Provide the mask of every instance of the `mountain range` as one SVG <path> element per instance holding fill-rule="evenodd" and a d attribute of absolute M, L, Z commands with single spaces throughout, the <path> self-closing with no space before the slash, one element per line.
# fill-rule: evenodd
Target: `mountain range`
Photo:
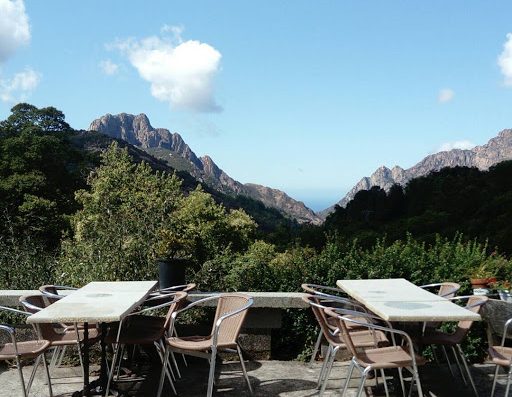
<path fill-rule="evenodd" d="M 187 171 L 199 181 L 225 194 L 236 196 L 246 196 L 262 202 L 267 207 L 275 208 L 285 215 L 302 223 L 321 224 L 322 218 L 299 201 L 295 200 L 282 191 L 264 186 L 250 183 L 243 184 L 235 180 L 218 167 L 211 157 L 207 156 L 198 157 L 178 133 L 171 133 L 168 129 L 152 127 L 148 118 L 145 114 L 134 115 L 122 113 L 117 115 L 107 114 L 93 121 L 89 127 L 89 131 L 96 131 L 117 139 L 123 140 L 146 151 L 150 154 L 167 162 L 170 166 L 179 171 Z"/>
<path fill-rule="evenodd" d="M 397 165 L 392 168 L 381 166 L 370 177 L 364 177 L 336 204 L 318 213 L 305 206 L 303 202 L 295 200 L 282 191 L 257 184 L 238 182 L 218 167 L 209 155 L 198 157 L 178 133 L 172 133 L 164 128 L 154 128 L 145 114 L 135 115 L 123 113 L 116 115 L 107 114 L 93 121 L 88 130 L 100 132 L 114 138 L 123 140 L 163 160 L 174 169 L 187 172 L 200 182 L 225 194 L 233 196 L 246 196 L 262 202 L 265 206 L 276 209 L 283 214 L 302 223 L 320 224 L 334 209 L 336 205 L 345 207 L 358 191 L 370 189 L 377 185 L 387 191 L 395 184 L 404 186 L 412 179 L 423 176 L 446 167 L 475 167 L 483 171 L 502 161 L 512 159 L 512 129 L 505 129 L 485 144 L 468 150 L 454 149 L 428 155 L 412 167 L 405 169 Z"/>
<path fill-rule="evenodd" d="M 370 177 L 364 177 L 336 204 L 340 206 L 345 207 L 349 201 L 353 199 L 356 193 L 361 190 L 367 190 L 374 186 L 379 186 L 387 191 L 395 184 L 404 186 L 412 179 L 426 175 L 434 171 L 438 171 L 443 168 L 460 166 L 465 167 L 475 167 L 481 170 L 486 170 L 499 162 L 512 159 L 512 129 L 504 129 L 497 136 L 489 140 L 487 144 L 475 147 L 469 150 L 455 149 L 440 152 L 429 155 L 410 168 L 406 169 L 396 166 L 391 169 L 384 166 L 379 167 Z M 333 205 L 319 214 L 324 217 L 334 210 Z"/>

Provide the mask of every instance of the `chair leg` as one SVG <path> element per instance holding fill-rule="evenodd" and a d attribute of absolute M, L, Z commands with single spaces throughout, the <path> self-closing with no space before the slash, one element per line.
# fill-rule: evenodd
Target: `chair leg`
<path fill-rule="evenodd" d="M 41 359 L 41 355 L 39 356 L 38 356 L 33 366 L 33 369 L 30 376 L 27 386 L 26 385 L 27 394 L 30 394 L 30 390 L 38 367 L 40 364 Z"/>
<path fill-rule="evenodd" d="M 117 367 L 116 375 L 116 379 L 119 379 L 120 375 L 121 367 L 124 355 L 126 345 L 124 344 L 122 345 L 121 346 L 121 350 L 119 356 L 119 364 Z"/>
<path fill-rule="evenodd" d="M 216 358 L 217 350 L 216 346 L 212 346 L 212 349 L 210 361 L 210 367 L 208 383 L 207 397 L 212 397 L 213 391 L 215 372 Z"/>
<path fill-rule="evenodd" d="M 319 389 L 321 387 L 324 375 L 325 369 L 326 371 L 327 364 L 330 359 L 330 357 L 333 348 L 331 344 L 330 346 L 329 344 L 326 356 L 324 358 L 320 372 L 318 378 L 317 385 L 317 389 Z"/>
<path fill-rule="evenodd" d="M 507 397 L 508 397 L 509 392 L 510 388 L 510 386 L 512 379 L 512 366 L 510 366 L 508 373 L 506 389 L 504 396 Z"/>
<path fill-rule="evenodd" d="M 241 364 L 244 376 L 249 390 L 251 395 L 253 394 L 253 390 L 247 373 L 243 357 L 241 349 L 239 345 L 237 343 L 237 349 Z"/>
<path fill-rule="evenodd" d="M 18 372 L 19 372 L 20 379 L 22 387 L 22 389 L 24 397 L 28 397 L 26 388 L 23 375 L 21 361 L 17 355 L 16 359 Z"/>
<path fill-rule="evenodd" d="M 82 377 L 86 376 L 85 375 L 85 372 L 83 362 L 82 353 L 82 349 L 79 341 L 77 344 L 77 346 L 78 354 L 81 368 L 82 372 Z"/>
<path fill-rule="evenodd" d="M 443 351 L 445 358 L 447 362 L 448 367 L 453 378 L 455 378 L 455 375 L 451 367 L 451 363 L 448 356 L 446 349 L 444 345 L 441 345 L 441 347 Z"/>
<path fill-rule="evenodd" d="M 457 345 L 457 349 L 459 353 L 461 359 L 463 363 L 470 382 L 473 390 L 476 397 L 480 397 L 477 390 L 473 379 L 465 356 L 460 345 Z"/>
<path fill-rule="evenodd" d="M 389 392 L 384 371 L 384 369 L 381 369 L 380 371 L 384 385 L 385 393 L 386 397 L 389 397 Z"/>
<path fill-rule="evenodd" d="M 467 383 L 466 378 L 462 369 L 461 363 L 460 363 L 457 352 L 455 346 L 451 346 L 452 351 L 458 368 L 461 375 L 461 377 L 465 385 L 467 386 Z"/>
<path fill-rule="evenodd" d="M 361 397 L 363 391 L 367 376 L 368 372 L 365 370 L 364 370 L 361 375 L 361 379 L 359 387 L 357 392 L 356 397 Z"/>
<path fill-rule="evenodd" d="M 494 374 L 494 378 L 492 387 L 491 396 L 489 397 L 494 397 L 495 388 L 496 386 L 498 373 L 500 366 L 496 364 L 496 368 Z"/>
<path fill-rule="evenodd" d="M 413 378 L 415 381 L 417 385 L 418 397 L 422 397 L 424 396 L 423 393 L 420 379 L 418 370 L 416 366 L 414 366 L 413 369 Z M 411 386 L 411 391 L 412 389 L 412 384 Z"/>
<path fill-rule="evenodd" d="M 115 346 L 113 358 L 111 363 L 111 367 L 109 372 L 108 374 L 108 378 L 107 385 L 105 391 L 105 397 L 108 397 L 110 389 L 110 386 L 113 378 L 117 360 L 119 348 L 119 344 L 116 344 Z"/>
<path fill-rule="evenodd" d="M 311 365 L 315 362 L 316 356 L 320 346 L 323 334 L 321 329 L 320 329 L 318 334 L 317 339 L 314 346 L 310 361 L 310 365 Z"/>
<path fill-rule="evenodd" d="M 172 350 L 170 354 L 174 365 L 174 366 L 176 369 L 178 377 L 179 378 L 181 379 L 181 373 L 178 366 L 175 356 L 174 352 Z M 170 365 L 169 363 L 169 367 L 171 367 Z"/>
<path fill-rule="evenodd" d="M 64 358 L 67 346 L 63 346 L 62 350 L 61 348 L 61 353 L 59 358 L 56 364 L 57 367 L 60 367 L 62 363 L 63 358 Z"/>
<path fill-rule="evenodd" d="M 322 383 L 321 389 L 319 395 L 320 397 L 324 394 L 329 377 L 334 363 L 339 346 L 335 346 L 332 350 L 329 357 L 329 360 L 326 367 Z"/>
<path fill-rule="evenodd" d="M 402 393 L 403 397 L 407 397 L 405 395 L 406 393 L 404 381 L 402 370 L 402 368 L 397 368 L 398 372 L 398 374 L 402 390 Z"/>
<path fill-rule="evenodd" d="M 352 376 L 355 365 L 354 359 L 352 359 L 350 363 L 350 364 L 345 381 L 342 391 L 342 397 L 345 396 L 346 392 L 348 389 L 349 383 Z"/>
<path fill-rule="evenodd" d="M 169 352 L 169 350 L 166 346 L 166 349 L 162 357 L 162 367 L 158 390 L 157 395 L 157 397 L 161 397 L 162 389 L 163 391 L 163 386 L 165 379 L 166 373 L 165 375 L 165 370 L 167 363 Z"/>
<path fill-rule="evenodd" d="M 53 392 L 51 382 L 51 378 L 50 376 L 48 363 L 46 361 L 46 356 L 45 352 L 43 352 L 42 357 L 43 365 L 45 370 L 46 376 L 48 382 L 49 396 L 52 397 L 53 397 Z"/>

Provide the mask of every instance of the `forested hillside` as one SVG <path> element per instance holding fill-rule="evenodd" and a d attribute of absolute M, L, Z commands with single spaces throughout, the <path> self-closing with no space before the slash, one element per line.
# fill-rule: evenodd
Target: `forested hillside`
<path fill-rule="evenodd" d="M 452 238 L 458 231 L 470 238 L 477 238 L 484 243 L 487 239 L 491 247 L 496 246 L 502 251 L 512 254 L 512 161 L 505 161 L 492 167 L 487 171 L 464 167 L 446 168 L 423 177 L 413 179 L 403 188 L 397 184 L 387 193 L 378 187 L 358 192 L 352 201 L 344 208 L 338 206 L 325 222 L 325 231 L 333 232 L 350 239 L 357 238 L 361 243 L 370 244 L 385 234 L 389 240 L 403 239 L 407 232 L 418 238 L 431 243 L 436 234 Z"/>

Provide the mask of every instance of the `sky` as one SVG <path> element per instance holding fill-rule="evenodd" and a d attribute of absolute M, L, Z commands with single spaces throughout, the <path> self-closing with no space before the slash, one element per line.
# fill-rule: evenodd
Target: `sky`
<path fill-rule="evenodd" d="M 277 0 L 257 1 L 127 1 L 0 0 L 0 119 L 7 118 L 13 105 L 22 100 L 40 107 L 53 106 L 63 111 L 72 127 L 85 130 L 93 120 L 107 113 L 146 113 L 152 125 L 178 132 L 198 156 L 209 155 L 228 175 L 244 183 L 257 183 L 282 190 L 317 211 L 338 202 L 353 185 L 382 165 L 408 168 L 429 154 L 455 147 L 464 148 L 484 144 L 501 130 L 512 127 L 512 1 L 430 0 L 426 2 L 394 1 L 281 1 Z"/>

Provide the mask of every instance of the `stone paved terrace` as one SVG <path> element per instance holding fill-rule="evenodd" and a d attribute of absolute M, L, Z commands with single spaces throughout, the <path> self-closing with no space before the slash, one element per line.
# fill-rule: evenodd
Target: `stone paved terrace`
<path fill-rule="evenodd" d="M 254 396 L 259 397 L 281 396 L 286 397 L 306 397 L 318 395 L 316 388 L 316 378 L 322 363 L 316 363 L 311 367 L 307 364 L 291 361 L 253 361 L 248 363 L 249 375 L 255 391 Z M 453 379 L 445 366 L 440 367 L 432 363 L 422 368 L 421 373 L 423 386 L 427 391 L 424 396 L 452 397 L 473 395 L 470 389 L 464 386 L 460 378 Z M 190 358 L 188 368 L 182 364 L 182 378 L 175 383 L 179 396 L 188 397 L 205 396 L 208 368 L 206 360 Z M 239 362 L 224 362 L 218 372 L 216 395 L 223 396 L 249 396 L 240 369 Z M 62 367 L 54 370 L 52 376 L 59 378 L 52 381 L 55 396 L 64 397 L 72 397 L 72 392 L 81 388 L 80 368 L 76 367 Z M 125 383 L 123 396 L 154 396 L 159 372 L 157 367 L 144 371 L 148 376 L 147 380 L 136 383 Z M 14 368 L 8 369 L 4 366 L 0 366 L 0 396 L 21 396 L 18 375 Z M 482 364 L 471 367 L 481 397 L 490 395 L 493 369 L 491 365 Z M 339 388 L 342 382 L 347 367 L 346 363 L 337 363 L 333 371 L 325 396 L 341 396 Z M 48 396 L 48 390 L 45 384 L 42 368 L 40 368 L 30 396 Z M 369 396 L 384 395 L 383 388 L 374 389 L 375 380 L 369 380 L 364 395 Z M 504 391 L 505 378 L 502 374 L 496 396 L 502 396 Z M 355 396 L 358 378 L 351 383 L 348 395 Z M 24 370 L 27 379 L 32 368 L 28 365 Z M 168 386 L 164 392 L 164 396 L 173 396 Z M 398 395 L 391 390 L 391 396 Z M 389 378 L 390 388 L 393 379 Z"/>

